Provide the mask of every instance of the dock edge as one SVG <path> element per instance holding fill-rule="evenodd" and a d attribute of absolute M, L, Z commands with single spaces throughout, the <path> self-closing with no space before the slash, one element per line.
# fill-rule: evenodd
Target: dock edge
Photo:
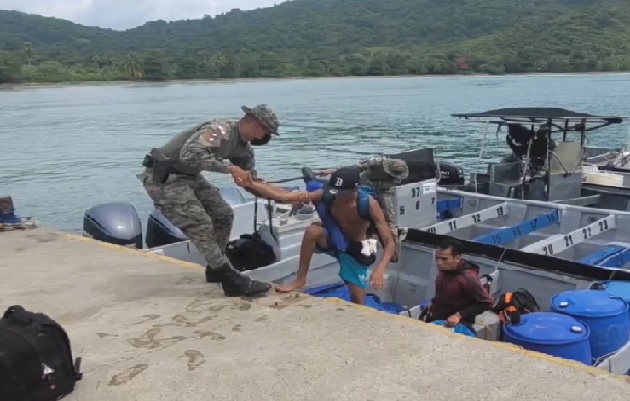
<path fill-rule="evenodd" d="M 575 361 L 556 357 L 546 354 L 528 350 L 518 346 L 503 342 L 493 341 L 487 341 L 455 333 L 442 327 L 406 317 L 401 315 L 385 313 L 369 307 L 352 303 L 336 298 L 324 298 L 325 301 L 343 305 L 347 307 L 351 307 L 361 311 L 369 313 L 377 317 L 398 320 L 407 324 L 422 325 L 423 329 L 426 329 L 461 340 L 473 342 L 481 341 L 494 347 L 533 358 L 546 361 L 554 364 L 583 371 L 595 376 L 599 376 L 608 377 L 630 383 L 630 376 L 621 375 L 609 372 L 592 366 L 588 366 Z M 109 249 L 113 251 L 129 253 L 158 260 L 188 269 L 203 269 L 203 266 L 190 262 L 181 261 L 177 259 L 163 255 L 152 253 L 144 252 L 117 245 L 96 240 L 76 234 L 69 233 L 60 231 L 65 238 L 82 242 L 96 242 L 101 246 Z M 302 295 L 311 296 L 307 294 L 300 294 Z"/>

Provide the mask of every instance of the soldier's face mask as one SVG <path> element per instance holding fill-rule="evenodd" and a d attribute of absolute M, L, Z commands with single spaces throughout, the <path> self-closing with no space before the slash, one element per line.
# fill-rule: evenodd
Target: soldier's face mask
<path fill-rule="evenodd" d="M 259 139 L 257 138 L 252 139 L 249 143 L 253 146 L 260 146 L 268 144 L 271 138 L 271 134 L 269 133 L 266 134 L 266 135 Z"/>
<path fill-rule="evenodd" d="M 245 122 L 244 127 L 242 124 L 241 129 L 246 132 L 246 136 L 252 146 L 260 146 L 265 145 L 269 142 L 271 138 L 271 134 L 269 128 L 264 125 L 256 116 L 251 115 L 247 115 L 245 121 L 241 122 Z"/>

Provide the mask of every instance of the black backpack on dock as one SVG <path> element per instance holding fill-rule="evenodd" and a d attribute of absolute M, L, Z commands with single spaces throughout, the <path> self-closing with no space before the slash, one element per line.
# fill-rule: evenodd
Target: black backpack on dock
<path fill-rule="evenodd" d="M 82 374 L 78 372 L 81 358 L 73 361 L 69 338 L 64 329 L 57 323 L 45 314 L 26 311 L 23 307 L 16 305 L 8 308 L 0 320 L 0 401 L 53 401 L 58 400 L 71 393 L 74 389 L 76 382 L 82 379 Z"/>

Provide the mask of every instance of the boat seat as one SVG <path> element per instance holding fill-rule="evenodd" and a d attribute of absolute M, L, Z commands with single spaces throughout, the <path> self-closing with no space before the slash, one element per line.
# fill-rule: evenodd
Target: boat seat
<path fill-rule="evenodd" d="M 521 161 L 505 163 L 500 163 L 489 165 L 490 182 L 500 184 L 509 184 L 520 181 L 522 179 L 521 170 Z"/>
<path fill-rule="evenodd" d="M 581 169 L 582 160 L 584 151 L 580 143 L 576 142 L 566 141 L 558 143 L 555 149 L 553 150 L 551 158 L 550 170 L 551 174 L 556 173 L 574 172 Z"/>
<path fill-rule="evenodd" d="M 522 186 L 521 161 L 506 163 L 500 163 L 489 165 L 489 173 L 490 178 L 488 186 L 488 195 L 503 197 L 509 197 L 514 188 L 518 188 Z"/>

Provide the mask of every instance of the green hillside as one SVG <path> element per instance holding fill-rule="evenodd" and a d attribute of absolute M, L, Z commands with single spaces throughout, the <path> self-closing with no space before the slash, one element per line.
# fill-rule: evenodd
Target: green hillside
<path fill-rule="evenodd" d="M 501 0 L 293 0 L 271 8 L 249 11 L 234 10 L 218 17 L 174 22 L 155 21 L 123 32 L 79 25 L 63 20 L 0 10 L 0 82 L 46 82 L 104 80 L 146 80 L 259 77 L 489 73 L 620 71 L 630 70 L 630 2 L 626 0 L 531 0 L 527 2 L 508 2 Z"/>

